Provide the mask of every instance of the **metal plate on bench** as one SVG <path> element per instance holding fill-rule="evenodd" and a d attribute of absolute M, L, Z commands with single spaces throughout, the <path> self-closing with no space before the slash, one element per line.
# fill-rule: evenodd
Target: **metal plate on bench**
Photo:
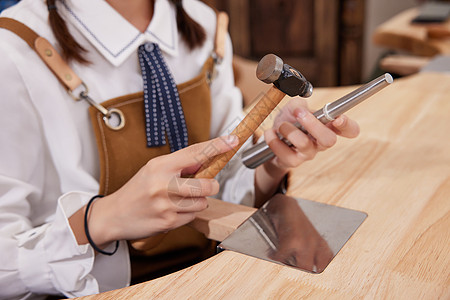
<path fill-rule="evenodd" d="M 321 273 L 367 217 L 366 213 L 349 209 L 293 197 L 277 194 L 240 226 L 218 246 L 220 250 L 230 250 L 266 260 L 297 268 L 306 271 L 314 273 Z"/>

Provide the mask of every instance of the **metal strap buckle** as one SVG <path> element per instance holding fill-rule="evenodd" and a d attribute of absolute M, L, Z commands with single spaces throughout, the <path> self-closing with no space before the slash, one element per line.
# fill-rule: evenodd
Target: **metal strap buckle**
<path fill-rule="evenodd" d="M 82 85 L 84 88 L 84 90 L 80 92 L 78 97 L 73 94 L 71 90 L 68 90 L 69 95 L 76 101 L 83 100 L 87 101 L 90 105 L 97 109 L 103 116 L 103 120 L 108 128 L 114 130 L 118 130 L 122 129 L 125 125 L 125 119 L 124 115 L 120 109 L 114 108 L 110 108 L 108 109 L 93 100 L 88 94 L 88 88 L 86 84 L 82 81 Z"/>

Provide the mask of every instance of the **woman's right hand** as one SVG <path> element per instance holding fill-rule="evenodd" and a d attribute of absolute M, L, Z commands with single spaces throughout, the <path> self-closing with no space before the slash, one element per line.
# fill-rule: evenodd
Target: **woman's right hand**
<path fill-rule="evenodd" d="M 219 190 L 219 183 L 214 179 L 208 179 L 184 178 L 183 176 L 194 174 L 206 160 L 216 155 L 229 151 L 238 144 L 238 139 L 235 135 L 217 138 L 206 142 L 192 145 L 173 153 L 152 159 L 133 176 L 122 188 L 110 195 L 96 200 L 90 208 L 88 224 L 91 237 L 96 244 L 101 247 L 115 240 L 131 240 L 144 238 L 176 228 L 191 222 L 195 217 L 196 213 L 208 207 L 206 197 L 216 194 Z"/>

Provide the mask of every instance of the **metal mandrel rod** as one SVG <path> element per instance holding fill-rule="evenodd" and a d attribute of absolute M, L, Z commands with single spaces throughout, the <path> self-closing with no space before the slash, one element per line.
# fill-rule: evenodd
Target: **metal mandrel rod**
<path fill-rule="evenodd" d="M 328 123 L 355 106 L 381 90 L 393 82 L 393 78 L 390 74 L 386 73 L 333 102 L 326 104 L 326 105 L 312 114 L 324 124 Z M 267 142 L 263 141 L 243 152 L 241 159 L 244 164 L 249 168 L 255 168 L 274 157 L 274 154 L 266 143 Z M 307 134 L 307 132 L 301 124 L 295 122 L 295 126 Z M 279 135 L 281 140 L 289 146 L 293 145 L 286 139 Z"/>

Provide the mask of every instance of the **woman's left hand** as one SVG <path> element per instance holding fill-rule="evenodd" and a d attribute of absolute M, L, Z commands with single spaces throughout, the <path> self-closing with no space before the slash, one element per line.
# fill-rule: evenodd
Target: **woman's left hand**
<path fill-rule="evenodd" d="M 268 162 L 271 169 L 277 168 L 279 172 L 287 173 L 290 169 L 298 166 L 305 161 L 313 159 L 319 151 L 323 151 L 333 146 L 336 142 L 338 135 L 348 138 L 354 138 L 358 136 L 359 132 L 359 125 L 353 120 L 344 115 L 340 116 L 333 121 L 325 125 L 320 122 L 308 109 L 305 100 L 298 98 L 294 98 L 282 109 L 276 118 L 272 129 L 265 131 L 265 140 L 275 155 L 274 159 Z M 293 147 L 288 146 L 278 138 L 277 132 L 292 143 Z M 293 125 L 298 122 L 307 130 L 308 134 L 306 134 Z"/>

